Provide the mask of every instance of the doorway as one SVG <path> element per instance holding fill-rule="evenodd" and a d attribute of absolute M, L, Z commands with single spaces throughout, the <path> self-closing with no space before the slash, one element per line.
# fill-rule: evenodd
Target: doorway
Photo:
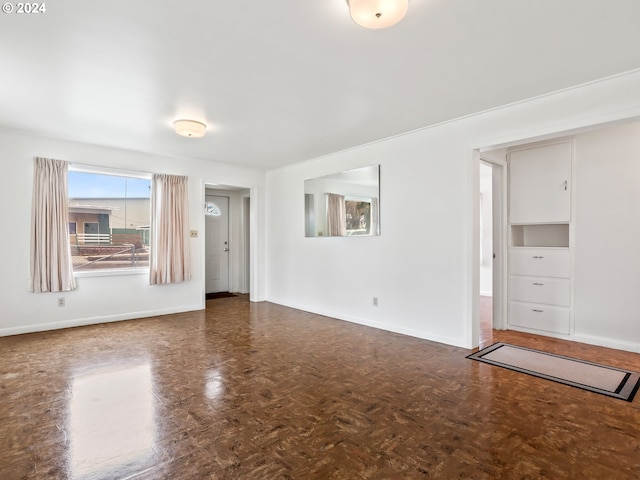
<path fill-rule="evenodd" d="M 506 213 L 504 209 L 506 205 L 505 197 L 506 193 L 506 153 L 501 151 L 483 153 L 480 158 L 479 175 L 479 213 L 478 234 L 480 247 L 479 258 L 479 297 L 478 301 L 479 315 L 479 347 L 489 346 L 493 341 L 493 329 L 505 329 L 504 316 L 505 309 L 504 300 L 505 268 L 506 264 L 503 249 L 505 235 L 503 226 Z"/>
<path fill-rule="evenodd" d="M 250 301 L 255 301 L 259 292 L 254 282 L 256 279 L 254 226 L 256 222 L 254 200 L 255 191 L 248 187 L 204 183 L 203 202 L 205 206 L 204 213 L 204 283 L 205 297 L 211 299 L 248 293 Z"/>
<path fill-rule="evenodd" d="M 205 293 L 209 294 L 212 293 L 229 292 L 229 197 L 216 195 L 205 195 L 206 204 L 205 219 L 205 237 L 206 241 L 205 250 Z"/>

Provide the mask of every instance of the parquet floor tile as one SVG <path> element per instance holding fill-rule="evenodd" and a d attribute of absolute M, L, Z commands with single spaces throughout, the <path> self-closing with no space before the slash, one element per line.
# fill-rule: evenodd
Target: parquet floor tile
<path fill-rule="evenodd" d="M 10 337 L 0 339 L 0 479 L 63 479 L 86 480 L 117 479 L 336 479 L 343 480 L 424 479 L 640 479 L 640 398 L 628 403 L 466 359 L 467 350 L 361 326 L 268 303 L 251 304 L 245 295 L 208 301 L 204 311 Z M 515 332 L 498 332 L 483 324 L 482 344 L 505 341 L 640 371 L 640 355 Z M 481 304 L 484 317 L 490 316 L 490 303 Z"/>

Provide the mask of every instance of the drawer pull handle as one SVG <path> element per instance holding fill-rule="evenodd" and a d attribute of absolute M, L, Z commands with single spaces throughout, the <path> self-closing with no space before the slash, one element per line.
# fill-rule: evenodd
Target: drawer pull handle
<path fill-rule="evenodd" d="M 532 309 L 533 312 L 538 313 L 543 313 L 543 310 L 537 309 Z"/>
<path fill-rule="evenodd" d="M 544 284 L 542 283 L 534 282 L 533 285 L 538 286 L 544 286 Z"/>
<path fill-rule="evenodd" d="M 534 256 L 531 258 L 538 259 L 542 259 L 545 257 L 541 256 Z"/>

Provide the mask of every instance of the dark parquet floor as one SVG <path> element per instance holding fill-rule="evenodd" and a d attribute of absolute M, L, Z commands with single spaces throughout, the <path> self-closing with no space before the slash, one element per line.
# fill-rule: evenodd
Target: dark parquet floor
<path fill-rule="evenodd" d="M 629 403 L 466 359 L 468 350 L 364 327 L 267 303 L 251 304 L 245 296 L 211 300 L 204 311 L 33 334 L 0 338 L 0 477 L 4 479 L 258 479 L 640 479 L 640 398 Z M 640 355 L 525 334 L 491 331 L 490 327 L 483 330 L 483 342 L 506 341 L 640 371 Z"/>

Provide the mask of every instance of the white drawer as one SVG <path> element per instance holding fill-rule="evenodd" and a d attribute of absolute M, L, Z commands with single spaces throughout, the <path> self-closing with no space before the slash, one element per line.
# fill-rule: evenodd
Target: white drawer
<path fill-rule="evenodd" d="M 571 283 L 569 279 L 538 277 L 511 276 L 509 279 L 509 298 L 516 301 L 532 303 L 538 303 L 569 307 L 571 304 Z"/>
<path fill-rule="evenodd" d="M 570 334 L 570 308 L 554 307 L 544 305 L 513 303 L 509 303 L 509 317 L 508 321 L 510 325 L 543 331 L 564 334 Z"/>
<path fill-rule="evenodd" d="M 528 248 L 519 248 L 517 249 L 511 249 L 509 253 L 509 270 L 511 275 L 518 275 L 539 276 L 561 278 L 570 278 L 570 258 L 568 249 L 550 249 Z"/>

